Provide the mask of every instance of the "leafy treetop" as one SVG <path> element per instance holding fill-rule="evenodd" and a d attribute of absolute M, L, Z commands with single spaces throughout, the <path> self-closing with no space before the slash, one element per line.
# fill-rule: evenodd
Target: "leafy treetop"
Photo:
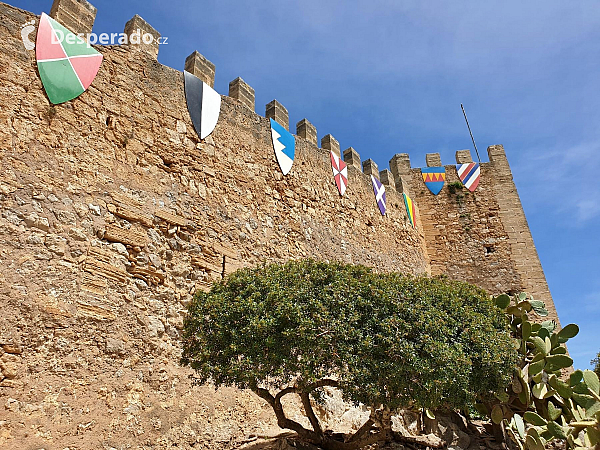
<path fill-rule="evenodd" d="M 378 434 L 367 423 L 354 438 L 354 447 L 388 438 L 391 431 L 375 412 L 407 407 L 433 409 L 463 407 L 477 397 L 501 391 L 510 380 L 516 360 L 516 352 L 508 332 L 505 316 L 484 291 L 472 285 L 441 278 L 415 277 L 396 274 L 378 274 L 363 266 L 303 260 L 239 270 L 206 292 L 198 292 L 189 306 L 184 326 L 182 363 L 195 369 L 199 383 L 211 381 L 217 386 L 228 385 L 252 389 L 273 406 L 280 426 L 298 431 L 301 437 L 329 448 L 349 448 L 329 445 L 310 406 L 309 394 L 316 398 L 323 386 L 338 386 L 347 401 L 364 404 L 373 411 L 370 423 L 380 427 Z M 286 418 L 281 407 L 280 398 L 289 393 L 300 395 L 314 430 L 306 430 L 297 423 Z M 274 397 L 270 390 L 280 390 Z"/>

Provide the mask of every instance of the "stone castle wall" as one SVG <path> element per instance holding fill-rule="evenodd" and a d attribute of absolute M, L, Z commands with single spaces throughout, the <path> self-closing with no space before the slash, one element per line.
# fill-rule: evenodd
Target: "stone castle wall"
<path fill-rule="evenodd" d="M 396 155 L 390 162 L 396 185 L 400 189 L 410 193 L 420 208 L 421 221 L 432 275 L 445 274 L 452 278 L 476 284 L 495 294 L 504 292 L 509 293 L 528 292 L 535 298 L 545 302 L 549 311 L 548 318 L 560 323 L 530 231 L 503 147 L 497 144 L 488 148 L 489 163 L 481 163 L 481 180 L 474 194 L 461 186 L 455 165 L 446 165 L 446 185 L 438 195 L 432 195 L 424 184 L 420 168 L 412 168 L 407 154 Z M 472 162 L 471 153 L 467 150 L 456 151 L 456 163 Z M 427 154 L 427 166 L 442 166 L 439 154 Z"/>
<path fill-rule="evenodd" d="M 182 73 L 156 62 L 157 46 L 99 47 L 105 59 L 91 89 L 73 101 L 51 107 L 38 78 L 34 52 L 25 50 L 21 40 L 21 26 L 37 16 L 0 2 L 0 306 L 0 448 L 166 448 L 177 442 L 180 448 L 225 448 L 278 430 L 268 407 L 250 392 L 191 386 L 189 370 L 178 367 L 178 339 L 186 306 L 194 293 L 241 266 L 306 257 L 343 261 L 414 274 L 443 274 L 478 284 L 494 293 L 527 289 L 553 305 L 502 147 L 490 147 L 490 163 L 482 166 L 482 182 L 475 194 L 430 194 L 406 158 L 399 154 L 381 174 L 369 159 L 363 166 L 353 148 L 343 152 L 349 164 L 349 187 L 344 198 L 338 194 L 331 175 L 329 149 L 339 151 L 339 143 L 327 134 L 318 148 L 316 130 L 306 119 L 298 123 L 295 166 L 287 177 L 281 175 L 273 154 L 268 119 L 254 112 L 254 90 L 239 78 L 231 82 L 229 96 L 222 96 L 221 117 L 213 134 L 201 142 L 195 133 L 186 109 Z M 82 0 L 59 0 L 53 5 L 52 14 L 77 33 L 90 31 L 97 10 Z M 216 67 L 196 52 L 186 62 L 186 67 L 212 85 Z M 378 175 L 387 186 L 388 214 L 382 218 L 376 206 L 369 174 Z M 400 191 L 407 190 L 417 205 L 416 228 L 410 227 Z M 276 100 L 267 105 L 266 114 L 287 126 L 287 111 Z M 159 34 L 137 15 L 126 25 Z M 456 173 L 449 165 L 449 183 Z"/>

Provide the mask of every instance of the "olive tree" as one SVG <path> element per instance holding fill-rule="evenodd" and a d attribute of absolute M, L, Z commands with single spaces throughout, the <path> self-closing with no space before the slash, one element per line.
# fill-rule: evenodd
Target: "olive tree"
<path fill-rule="evenodd" d="M 516 358 L 504 315 L 493 303 L 485 291 L 469 284 L 438 278 L 404 276 L 396 273 L 378 274 L 363 266 L 303 260 L 239 270 L 213 286 L 209 292 L 198 292 L 190 304 L 184 324 L 182 364 L 192 366 L 199 383 L 213 382 L 217 387 L 224 385 L 252 390 L 272 407 L 280 427 L 295 431 L 301 439 L 328 449 L 351 449 L 392 439 L 391 416 L 397 408 L 463 408 L 480 395 L 500 392 L 509 382 Z M 319 400 L 326 386 L 340 389 L 345 400 L 353 404 L 362 404 L 371 410 L 370 417 L 362 427 L 342 442 L 325 432 L 310 402 Z M 286 416 L 281 400 L 284 395 L 298 395 L 311 427 L 307 428 Z"/>

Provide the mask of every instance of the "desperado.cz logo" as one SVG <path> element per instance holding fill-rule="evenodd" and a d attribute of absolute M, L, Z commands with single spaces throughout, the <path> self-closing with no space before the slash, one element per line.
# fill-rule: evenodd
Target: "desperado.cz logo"
<path fill-rule="evenodd" d="M 89 46 L 97 44 L 102 45 L 116 45 L 139 44 L 143 43 L 149 45 L 153 44 L 155 41 L 160 45 L 168 45 L 168 37 L 160 37 L 156 39 L 151 33 L 143 33 L 139 28 L 129 35 L 122 33 L 103 33 L 99 34 L 93 33 L 80 33 L 76 34 L 67 33 L 66 35 L 60 30 L 55 30 L 51 39 L 51 44 L 62 43 L 73 44 L 86 42 Z M 31 39 L 31 35 L 35 30 L 35 21 L 31 20 L 21 26 L 21 35 L 22 41 L 26 50 L 35 50 L 35 42 Z"/>

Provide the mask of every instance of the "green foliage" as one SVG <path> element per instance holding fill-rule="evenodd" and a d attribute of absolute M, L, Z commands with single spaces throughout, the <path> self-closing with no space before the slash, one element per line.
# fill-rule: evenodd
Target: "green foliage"
<path fill-rule="evenodd" d="M 573 361 L 566 353 L 566 348 L 562 345 L 580 332 L 577 325 L 571 324 L 557 331 L 554 321 L 535 323 L 529 322 L 529 316 L 533 314 L 544 317 L 549 315 L 543 303 L 522 293 L 511 298 L 504 294 L 493 299 L 496 306 L 505 312 L 520 353 L 520 360 L 514 372 L 512 382 L 503 393 L 492 400 L 482 398 L 481 404 L 475 405 L 479 411 L 491 411 L 490 417 L 495 424 L 503 422 L 512 438 L 521 449 L 543 449 L 551 440 L 563 440 L 569 448 L 592 447 L 600 444 L 600 385 L 597 374 L 589 370 L 572 372 L 567 382 L 561 378 L 564 369 L 571 367 Z"/>
<path fill-rule="evenodd" d="M 597 355 L 591 362 L 591 363 L 594 367 L 594 371 L 599 377 L 600 375 L 600 353 L 599 351 Z"/>
<path fill-rule="evenodd" d="M 189 306 L 184 325 L 182 363 L 196 370 L 198 383 L 212 381 L 216 386 L 229 385 L 252 389 L 271 403 L 278 400 L 263 388 L 278 389 L 285 385 L 293 393 L 317 395 L 324 380 L 334 379 L 347 401 L 363 404 L 375 411 L 382 404 L 387 411 L 402 407 L 437 409 L 445 407 L 462 408 L 477 397 L 500 391 L 510 379 L 517 356 L 507 329 L 505 317 L 484 291 L 471 285 L 439 278 L 411 277 L 398 274 L 376 274 L 366 267 L 304 260 L 239 270 L 211 288 L 208 293 L 198 292 Z M 279 423 L 290 424 L 278 416 Z"/>
<path fill-rule="evenodd" d="M 459 181 L 456 181 L 454 182 L 446 184 L 448 185 L 449 192 L 452 194 L 454 194 L 458 191 L 459 191 L 463 189 L 463 183 Z"/>

